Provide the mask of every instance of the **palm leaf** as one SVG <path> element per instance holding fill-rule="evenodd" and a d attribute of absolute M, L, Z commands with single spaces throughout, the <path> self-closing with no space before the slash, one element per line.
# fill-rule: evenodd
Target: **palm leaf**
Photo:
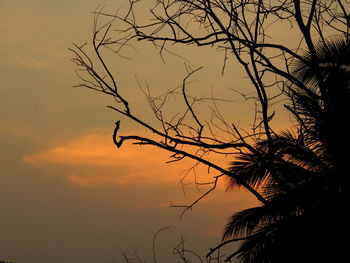
<path fill-rule="evenodd" d="M 315 48 L 317 60 L 317 66 L 320 72 L 323 79 L 326 79 L 329 75 L 331 69 L 335 69 L 339 72 L 340 70 L 343 74 L 350 75 L 350 46 L 346 39 L 339 37 L 334 37 L 325 42 L 326 43 L 321 42 L 316 45 Z M 314 69 L 311 65 L 315 60 L 308 51 L 304 55 L 304 61 L 297 60 L 293 65 L 293 75 L 298 79 L 302 81 L 307 86 L 312 90 L 318 89 L 318 84 L 315 75 Z"/>

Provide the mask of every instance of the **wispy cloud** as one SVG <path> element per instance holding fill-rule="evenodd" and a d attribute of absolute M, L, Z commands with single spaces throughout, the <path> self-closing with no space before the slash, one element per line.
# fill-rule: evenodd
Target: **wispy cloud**
<path fill-rule="evenodd" d="M 23 161 L 39 168 L 50 167 L 54 169 L 60 168 L 65 170 L 64 174 L 69 182 L 81 186 L 86 186 L 94 184 L 105 184 L 109 183 L 126 184 L 137 181 L 153 183 L 177 182 L 179 179 L 179 171 L 173 166 L 164 164 L 166 157 L 163 152 L 150 148 L 131 145 L 117 149 L 113 144 L 111 140 L 111 134 L 107 133 L 90 133 L 80 137 L 68 140 L 62 142 L 53 147 L 23 156 Z"/>
<path fill-rule="evenodd" d="M 38 166 L 49 164 L 63 164 L 85 166 L 110 166 L 114 167 L 127 166 L 136 166 L 141 162 L 147 166 L 157 163 L 161 154 L 150 149 L 129 145 L 129 146 L 118 149 L 113 145 L 111 138 L 111 134 L 97 133 L 90 133 L 78 138 L 71 139 L 63 142 L 61 144 L 46 150 L 24 156 L 24 161 L 32 164 Z"/>
<path fill-rule="evenodd" d="M 41 58 L 37 55 L 33 54 L 34 55 L 29 55 L 23 54 L 25 55 L 14 55 L 13 60 L 13 64 L 21 66 L 27 68 L 40 70 L 47 71 L 55 72 L 60 71 L 62 67 L 59 63 L 58 59 L 56 58 L 51 57 Z"/>

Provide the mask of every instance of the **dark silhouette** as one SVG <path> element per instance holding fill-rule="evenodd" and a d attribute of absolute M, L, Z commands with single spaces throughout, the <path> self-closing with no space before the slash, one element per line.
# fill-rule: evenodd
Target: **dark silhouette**
<path fill-rule="evenodd" d="M 193 170 L 201 163 L 216 172 L 211 183 L 196 183 L 198 187 L 212 185 L 199 198 L 189 205 L 182 206 L 185 212 L 192 208 L 204 197 L 216 188 L 218 180 L 223 177 L 229 178 L 229 187 L 243 187 L 255 197 L 262 205 L 235 213 L 229 220 L 224 231 L 222 243 L 208 253 L 208 261 L 222 247 L 233 242 L 241 242 L 240 248 L 226 257 L 226 262 L 237 256 L 243 263 L 340 262 L 346 251 L 342 235 L 347 226 L 346 200 L 348 184 L 348 172 L 350 140 L 346 134 L 350 108 L 349 84 L 350 80 L 349 52 L 350 6 L 346 1 L 306 0 L 267 1 L 181 0 L 158 0 L 150 10 L 151 22 L 140 23 L 136 16 L 138 1 L 129 1 L 129 7 L 124 12 L 110 13 L 95 9 L 92 42 L 93 55 L 86 51 L 86 45 L 75 45 L 73 60 L 81 70 L 78 74 L 82 82 L 76 86 L 90 89 L 112 96 L 117 103 L 108 107 L 127 119 L 147 129 L 158 138 L 134 134 L 120 135 L 121 121 L 117 120 L 113 135 L 113 142 L 119 148 L 128 140 L 135 144 L 155 146 L 172 154 L 169 162 L 178 162 L 185 158 L 194 160 Z M 108 50 L 124 59 L 126 49 L 133 46 L 134 41 L 149 41 L 158 49 L 162 59 L 164 53 L 171 53 L 172 44 L 178 44 L 215 47 L 224 54 L 222 73 L 227 72 L 226 61 L 230 56 L 241 66 L 250 81 L 254 96 L 247 86 L 247 93 L 241 94 L 244 99 L 254 101 L 254 119 L 251 130 L 246 131 L 222 117 L 217 105 L 218 98 L 203 97 L 199 98 L 189 95 L 189 79 L 201 69 L 185 64 L 187 72 L 180 87 L 166 90 L 162 96 L 153 96 L 149 88 L 145 87 L 144 92 L 159 125 L 151 124 L 135 113 L 126 95 L 105 59 L 102 50 Z M 282 99 L 293 120 L 290 130 L 277 132 L 273 129 L 273 119 L 280 113 L 272 107 Z M 164 112 L 164 106 L 170 97 L 178 97 L 186 109 L 169 117 Z M 294 35 L 299 44 L 284 43 L 276 29 L 271 29 L 277 24 Z M 211 104 L 212 111 L 207 118 L 200 113 L 197 107 L 199 102 Z M 215 155 L 231 157 L 232 162 L 229 168 L 215 162 Z"/>
<path fill-rule="evenodd" d="M 255 188 L 263 195 L 267 202 L 261 206 L 240 211 L 230 218 L 224 231 L 224 239 L 237 238 L 244 241 L 239 250 L 231 256 L 239 255 L 243 262 L 340 262 L 346 255 L 346 247 L 344 243 L 343 232 L 349 221 L 349 214 L 345 211 L 347 187 L 346 178 L 349 174 L 346 164 L 350 161 L 349 155 L 340 149 L 349 149 L 349 139 L 338 134 L 348 126 L 346 122 L 350 112 L 350 46 L 346 39 L 336 38 L 318 45 L 316 53 L 318 64 L 313 65 L 310 56 L 304 56 L 304 62 L 295 63 L 294 73 L 310 92 L 303 92 L 297 87 L 290 87 L 289 92 L 292 103 L 288 107 L 299 124 L 297 135 L 289 131 L 274 135 L 272 142 L 274 149 L 273 159 L 268 156 L 269 142 L 263 139 L 255 147 L 255 153 L 243 153 L 231 164 L 232 175 L 229 187 L 239 186 L 239 182 L 243 181 Z M 320 79 L 318 80 L 313 66 L 318 66 Z M 321 92 L 321 84 L 324 90 Z"/>

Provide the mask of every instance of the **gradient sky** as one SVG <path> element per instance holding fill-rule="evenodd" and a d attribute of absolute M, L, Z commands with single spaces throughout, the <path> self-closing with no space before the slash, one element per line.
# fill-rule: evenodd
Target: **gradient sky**
<path fill-rule="evenodd" d="M 0 0 L 0 73 L 0 139 L 1 143 L 0 204 L 0 261 L 12 261 L 18 263 L 98 263 L 119 262 L 121 250 L 136 251 L 142 258 L 150 259 L 153 234 L 165 226 L 176 226 L 186 239 L 188 247 L 203 254 L 218 242 L 227 217 L 235 211 L 251 206 L 254 201 L 246 192 L 225 192 L 223 185 L 179 221 L 181 210 L 168 207 L 170 202 L 178 203 L 189 202 L 200 194 L 192 185 L 187 186 L 185 196 L 179 183 L 186 164 L 165 165 L 168 154 L 157 150 L 132 146 L 116 150 L 111 139 L 114 122 L 119 118 L 104 106 L 113 103 L 110 99 L 87 90 L 71 88 L 78 81 L 74 73 L 74 65 L 70 62 L 72 42 L 81 43 L 88 41 L 91 35 L 93 18 L 91 12 L 98 4 L 106 4 L 108 10 L 113 10 L 122 1 L 102 0 Z M 143 113 L 147 105 L 136 84 L 135 75 L 149 82 L 155 90 L 179 84 L 185 72 L 182 62 L 171 57 L 165 66 L 151 46 L 140 47 L 139 53 L 131 54 L 132 61 L 118 60 L 114 66 L 119 72 L 121 86 L 127 87 L 132 103 L 139 105 L 136 110 Z M 243 88 L 245 81 L 234 81 L 242 72 L 235 68 L 230 72 L 231 84 L 220 78 L 222 56 L 214 50 L 201 55 L 198 50 L 183 53 L 197 64 L 206 66 L 197 78 L 206 84 L 199 91 L 215 89 L 215 93 L 234 100 L 235 93 L 227 93 L 228 87 Z M 251 112 L 252 106 L 243 107 L 240 103 L 223 105 L 234 121 L 248 122 L 247 113 Z M 161 256 L 168 258 L 165 262 L 178 262 L 168 257 L 179 233 L 168 231 L 160 235 L 163 244 Z M 141 132 L 138 127 L 128 124 L 129 131 Z M 159 69 L 164 69 L 160 78 Z"/>

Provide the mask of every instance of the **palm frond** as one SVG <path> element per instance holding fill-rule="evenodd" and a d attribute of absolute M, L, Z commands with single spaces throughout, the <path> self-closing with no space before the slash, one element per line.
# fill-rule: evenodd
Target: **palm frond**
<path fill-rule="evenodd" d="M 255 188 L 262 184 L 266 180 L 267 172 L 267 166 L 266 159 L 251 153 L 244 153 L 238 156 L 236 160 L 232 162 L 230 167 L 230 171 L 232 175 L 229 179 L 228 186 L 229 188 L 238 187 L 240 186 L 240 182 L 244 182 L 250 185 Z"/>
<path fill-rule="evenodd" d="M 310 66 L 315 62 L 315 60 L 308 51 L 304 55 L 304 61 L 296 61 L 293 65 L 293 73 L 295 77 L 301 81 L 308 87 L 313 91 L 318 88 L 318 84 L 315 77 L 314 66 L 317 66 L 323 78 L 326 79 L 330 72 L 330 69 L 334 69 L 348 75 L 350 72 L 350 46 L 346 39 L 339 37 L 333 37 L 328 40 L 324 43 L 322 42 L 318 43 L 315 47 L 316 53 L 316 59 L 317 65 Z"/>
<path fill-rule="evenodd" d="M 334 234 L 333 230 L 323 229 L 325 225 L 336 225 L 339 219 L 335 219 L 334 215 L 345 215 L 340 211 L 345 204 L 345 185 L 343 177 L 347 175 L 348 158 L 339 151 L 340 147 L 350 148 L 350 141 L 338 135 L 345 126 L 344 122 L 350 115 L 350 44 L 346 39 L 335 37 L 315 46 L 316 52 L 316 59 L 308 53 L 304 54 L 304 59 L 296 62 L 292 71 L 295 77 L 305 86 L 301 87 L 291 86 L 288 94 L 291 101 L 290 110 L 300 125 L 299 129 L 296 133 L 285 131 L 274 135 L 272 139 L 259 141 L 255 146 L 255 152 L 243 153 L 231 163 L 230 170 L 232 174 L 229 178 L 229 187 L 239 186 L 241 182 L 247 183 L 259 192 L 268 201 L 260 206 L 243 210 L 234 214 L 229 218 L 223 233 L 223 239 L 244 237 L 239 249 L 230 256 L 237 256 L 242 263 L 263 263 L 326 262 L 322 256 L 315 258 L 320 247 L 327 248 L 322 239 L 323 234 L 332 240 L 341 234 Z M 303 254 L 307 254 L 306 258 L 297 258 Z M 336 258 L 328 252 L 327 257 Z M 271 158 L 271 148 L 274 154 Z M 305 87 L 312 92 L 307 92 Z M 316 78 L 315 69 L 318 73 Z M 296 250 L 291 249 L 292 245 Z"/>

